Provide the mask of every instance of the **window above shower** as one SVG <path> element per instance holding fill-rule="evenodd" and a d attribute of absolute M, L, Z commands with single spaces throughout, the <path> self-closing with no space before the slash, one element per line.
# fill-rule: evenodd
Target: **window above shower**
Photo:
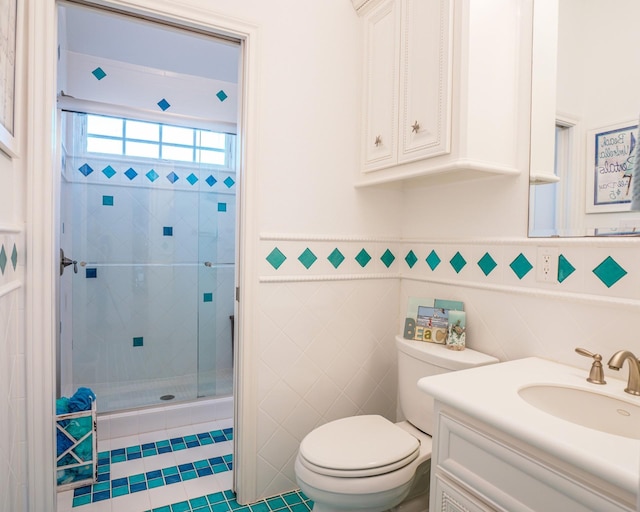
<path fill-rule="evenodd" d="M 86 124 L 83 128 L 86 154 L 94 153 L 177 161 L 229 167 L 232 137 L 222 133 L 193 128 L 107 116 L 88 114 L 84 117 Z"/>

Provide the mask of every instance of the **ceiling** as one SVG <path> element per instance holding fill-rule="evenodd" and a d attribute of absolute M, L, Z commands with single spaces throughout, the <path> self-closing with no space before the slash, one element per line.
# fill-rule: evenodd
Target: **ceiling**
<path fill-rule="evenodd" d="M 240 53 L 239 44 L 218 39 L 214 37 L 97 9 L 66 4 L 59 7 L 59 38 L 61 51 L 66 50 L 173 72 L 234 83 L 238 83 L 238 73 Z"/>

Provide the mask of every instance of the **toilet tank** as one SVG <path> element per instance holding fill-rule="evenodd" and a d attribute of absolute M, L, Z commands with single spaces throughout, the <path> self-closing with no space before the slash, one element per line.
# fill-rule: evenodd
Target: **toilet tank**
<path fill-rule="evenodd" d="M 396 336 L 396 346 L 398 350 L 398 392 L 400 408 L 406 419 L 413 425 L 431 436 L 433 432 L 434 400 L 430 396 L 419 389 L 416 383 L 420 378 L 452 371 L 457 371 L 499 362 L 496 358 L 467 348 L 461 351 L 451 350 L 440 344 L 405 339 L 400 336 Z"/>

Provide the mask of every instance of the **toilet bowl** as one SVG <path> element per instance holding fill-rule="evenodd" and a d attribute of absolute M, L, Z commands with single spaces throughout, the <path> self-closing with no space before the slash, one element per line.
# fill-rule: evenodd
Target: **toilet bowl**
<path fill-rule="evenodd" d="M 415 476 L 417 467 L 431 457 L 431 438 L 405 422 L 396 425 L 378 414 L 345 418 L 328 423 L 311 432 L 302 442 L 295 464 L 296 477 L 302 491 L 315 501 L 314 512 L 340 512 L 348 510 L 358 510 L 370 512 L 380 512 L 385 511 L 401 503 L 409 493 Z"/>
<path fill-rule="evenodd" d="M 495 363 L 498 359 L 472 350 L 452 351 L 440 345 L 395 337 L 398 354 L 398 392 L 401 412 L 407 421 L 394 423 L 379 415 L 354 416 L 331 421 L 310 432 L 301 443 L 295 463 L 296 480 L 302 492 L 314 501 L 313 512 L 346 512 L 350 511 L 383 512 L 398 506 L 395 510 L 411 512 L 428 510 L 428 477 L 432 446 L 431 433 L 433 429 L 433 399 L 418 390 L 416 381 L 422 377 Z M 411 488 L 419 474 L 419 489 Z M 415 502 L 410 505 L 402 502 L 408 497 Z"/>

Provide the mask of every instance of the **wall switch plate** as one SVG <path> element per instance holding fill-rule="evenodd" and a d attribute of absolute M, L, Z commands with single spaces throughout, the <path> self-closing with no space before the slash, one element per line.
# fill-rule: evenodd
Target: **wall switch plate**
<path fill-rule="evenodd" d="M 558 283 L 558 267 L 559 249 L 556 247 L 539 247 L 537 253 L 536 279 L 540 282 L 554 283 Z"/>

